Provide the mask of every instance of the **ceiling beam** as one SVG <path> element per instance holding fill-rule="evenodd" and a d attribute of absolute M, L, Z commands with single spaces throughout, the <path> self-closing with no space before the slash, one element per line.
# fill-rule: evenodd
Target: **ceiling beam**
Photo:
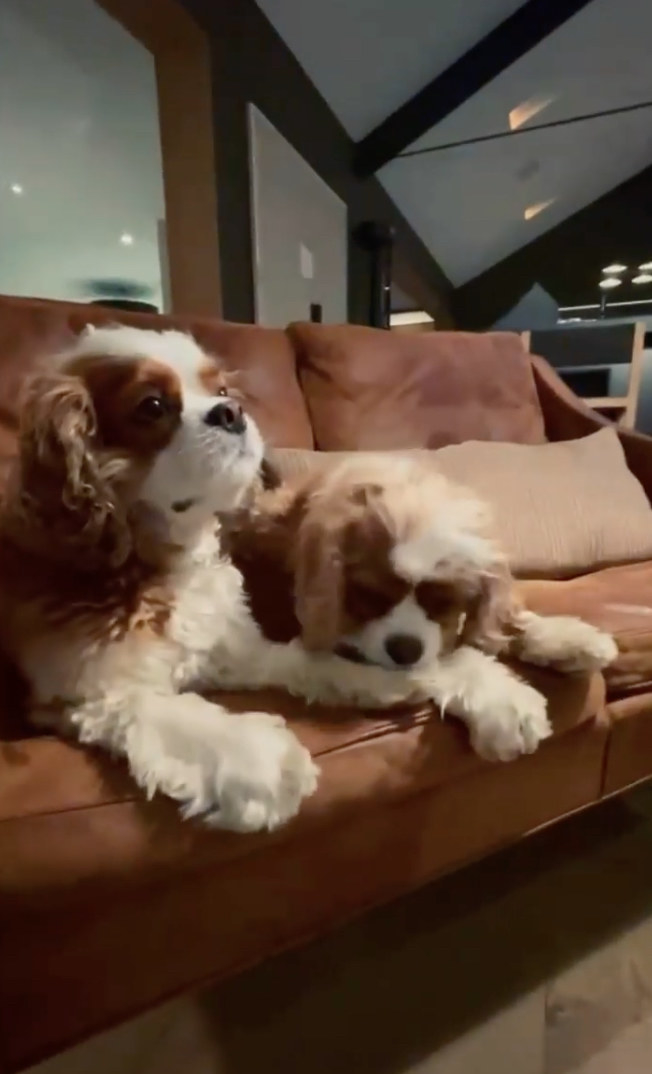
<path fill-rule="evenodd" d="M 359 176 L 366 177 L 377 171 L 480 90 L 586 6 L 592 0 L 528 0 L 523 5 L 362 139 L 354 148 L 354 169 Z"/>

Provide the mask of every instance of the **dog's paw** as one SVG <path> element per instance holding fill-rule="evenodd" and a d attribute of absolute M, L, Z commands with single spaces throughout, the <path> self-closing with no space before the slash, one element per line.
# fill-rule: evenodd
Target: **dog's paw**
<path fill-rule="evenodd" d="M 303 799 L 313 793 L 317 784 L 318 771 L 309 753 L 287 727 L 282 717 L 263 712 L 230 713 L 190 692 L 177 697 L 147 699 L 147 706 L 129 728 L 124 748 L 133 776 L 149 797 L 161 793 L 175 800 L 185 818 L 196 817 L 215 827 L 244 832 L 275 829 L 296 815 Z"/>
<path fill-rule="evenodd" d="M 618 656 L 618 647 L 613 637 L 580 618 L 568 616 L 554 616 L 546 617 L 529 614 L 526 628 L 521 638 L 521 656 L 525 661 L 541 666 L 547 666 L 568 674 L 600 670 L 610 665 Z"/>
<path fill-rule="evenodd" d="M 547 715 L 547 704 L 544 696 L 526 683 L 514 681 L 501 699 L 493 699 L 491 706 L 487 706 L 484 711 L 476 711 L 471 726 L 471 744 L 476 753 L 487 760 L 508 762 L 519 756 L 535 752 L 541 742 L 552 734 L 552 728 Z"/>
<path fill-rule="evenodd" d="M 604 669 L 614 662 L 618 654 L 618 645 L 612 636 L 581 620 L 569 620 L 565 637 L 565 649 L 554 664 L 557 669 L 567 673 L 578 673 Z"/>
<path fill-rule="evenodd" d="M 239 727 L 232 735 L 230 743 L 222 747 L 215 775 L 215 789 L 218 806 L 206 815 L 205 821 L 212 826 L 240 832 L 271 831 L 281 826 L 298 813 L 302 801 L 316 790 L 319 771 L 309 752 L 286 726 L 282 719 L 263 712 L 249 712 L 238 717 Z"/>

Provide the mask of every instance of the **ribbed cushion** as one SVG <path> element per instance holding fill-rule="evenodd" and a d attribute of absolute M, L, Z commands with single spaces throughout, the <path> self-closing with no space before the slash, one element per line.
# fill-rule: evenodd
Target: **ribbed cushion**
<path fill-rule="evenodd" d="M 417 453 L 452 479 L 471 488 L 493 508 L 496 534 L 507 551 L 512 572 L 523 578 L 569 578 L 608 566 L 652 559 L 652 511 L 643 488 L 627 467 L 622 447 L 614 428 L 605 428 L 583 439 L 535 445 L 473 441 Z M 318 468 L 331 467 L 351 454 L 346 452 L 283 451 L 274 453 L 273 460 L 285 477 L 300 476 Z"/>

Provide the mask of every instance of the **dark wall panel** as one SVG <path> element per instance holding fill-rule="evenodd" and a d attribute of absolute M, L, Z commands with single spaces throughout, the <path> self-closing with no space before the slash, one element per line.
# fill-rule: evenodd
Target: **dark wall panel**
<path fill-rule="evenodd" d="M 183 5 L 210 34 L 213 55 L 219 219 L 224 313 L 230 319 L 253 320 L 253 276 L 248 151 L 247 102 L 253 102 L 348 205 L 350 230 L 364 220 L 377 218 L 395 225 L 397 235 L 395 276 L 398 283 L 441 322 L 445 322 L 450 284 L 429 253 L 375 179 L 359 180 L 352 171 L 353 147 L 349 137 L 253 0 L 183 0 Z M 369 256 L 351 241 L 349 260 L 349 319 L 363 324 L 367 319 L 370 293 Z"/>

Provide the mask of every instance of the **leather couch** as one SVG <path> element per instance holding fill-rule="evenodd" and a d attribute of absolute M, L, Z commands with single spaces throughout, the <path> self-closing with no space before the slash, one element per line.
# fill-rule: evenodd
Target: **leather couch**
<path fill-rule="evenodd" d="M 64 742 L 30 734 L 21 709 L 21 688 L 8 667 L 0 670 L 0 1069 L 6 1074 L 182 991 L 194 989 L 334 928 L 349 918 L 652 775 L 652 563 L 614 568 L 566 582 L 532 583 L 530 597 L 540 611 L 573 611 L 616 633 L 622 652 L 608 675 L 569 679 L 543 671 L 527 673 L 549 699 L 555 734 L 536 754 L 509 765 L 487 765 L 471 752 L 463 729 L 424 710 L 379 715 L 310 709 L 282 695 L 257 695 L 253 706 L 281 710 L 321 763 L 319 791 L 293 823 L 274 835 L 246 837 L 208 831 L 178 820 L 168 801 L 144 802 L 119 763 Z M 450 333 L 413 337 L 351 327 L 292 326 L 286 331 L 189 319 L 119 314 L 94 307 L 9 298 L 0 299 L 0 464 L 4 465 L 14 450 L 17 396 L 21 381 L 40 354 L 58 346 L 88 322 L 120 321 L 146 326 L 187 328 L 242 375 L 245 397 L 270 444 L 289 447 L 421 447 L 473 437 L 531 442 L 535 429 L 551 440 L 571 439 L 595 431 L 602 421 L 570 392 L 543 361 L 525 353 L 517 337 L 501 334 L 481 337 Z M 652 440 L 622 431 L 627 462 L 652 500 Z M 345 339 L 352 359 L 343 364 L 332 334 Z M 250 708 L 251 697 L 226 695 L 229 704 Z"/>

